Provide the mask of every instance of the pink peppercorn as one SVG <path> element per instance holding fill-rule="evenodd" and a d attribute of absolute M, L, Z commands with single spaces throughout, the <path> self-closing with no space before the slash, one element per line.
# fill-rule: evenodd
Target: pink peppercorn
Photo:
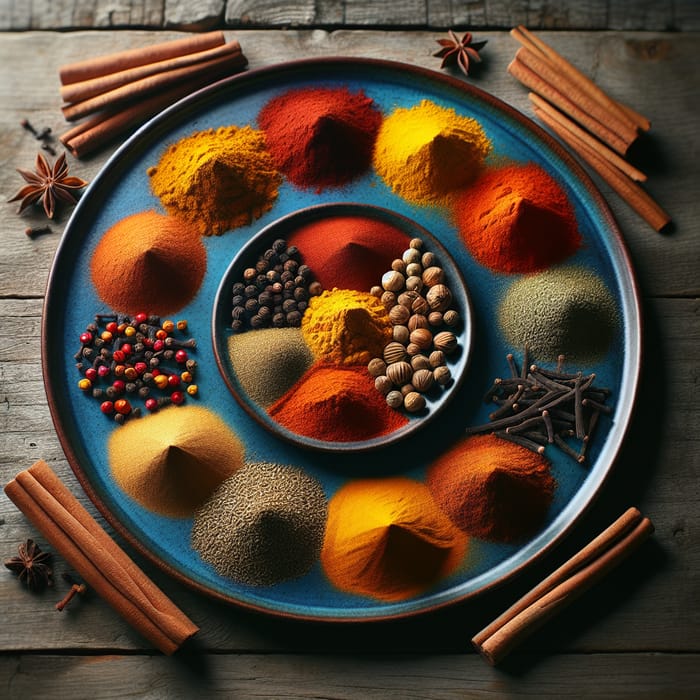
<path fill-rule="evenodd" d="M 98 377 L 98 373 L 96 369 L 91 367 L 92 368 L 88 368 L 85 372 L 85 376 L 88 380 L 93 381 L 95 381 Z"/>
<path fill-rule="evenodd" d="M 145 404 L 146 409 L 152 412 L 157 410 L 158 408 L 158 403 L 157 399 L 153 398 L 150 398 L 146 399 Z"/>
<path fill-rule="evenodd" d="M 168 385 L 171 387 L 175 387 L 179 386 L 180 382 L 180 378 L 177 374 L 172 374 L 168 376 Z"/>
<path fill-rule="evenodd" d="M 111 401 L 105 401 L 101 403 L 100 409 L 103 414 L 108 415 L 112 414 L 114 410 L 114 403 Z"/>
<path fill-rule="evenodd" d="M 123 393 L 125 390 L 125 382 L 121 380 L 115 380 L 112 385 L 115 390 L 119 393 Z"/>
<path fill-rule="evenodd" d="M 81 344 L 89 344 L 92 342 L 93 338 L 92 334 L 89 332 L 83 332 L 85 333 L 80 334 L 80 340 Z"/>
<path fill-rule="evenodd" d="M 183 403 L 185 398 L 184 393 L 180 391 L 176 391 L 171 394 L 170 398 L 173 404 L 178 405 Z"/>
<path fill-rule="evenodd" d="M 114 402 L 114 410 L 118 413 L 122 415 L 128 415 L 131 411 L 131 406 L 128 400 L 124 399 L 119 399 Z"/>
<path fill-rule="evenodd" d="M 175 358 L 176 362 L 182 364 L 186 362 L 188 358 L 188 353 L 184 350 L 178 350 L 175 354 L 174 358 Z"/>

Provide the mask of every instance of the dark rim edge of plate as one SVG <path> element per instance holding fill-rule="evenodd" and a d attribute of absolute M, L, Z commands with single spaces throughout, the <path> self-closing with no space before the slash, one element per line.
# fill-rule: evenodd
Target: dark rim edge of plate
<path fill-rule="evenodd" d="M 136 551 L 171 577 L 193 590 L 213 599 L 277 617 L 316 622 L 378 622 L 417 616 L 468 600 L 506 584 L 559 545 L 596 501 L 602 487 L 609 477 L 629 427 L 639 384 L 642 354 L 642 323 L 638 282 L 631 263 L 631 257 L 610 207 L 591 177 L 565 148 L 532 119 L 494 95 L 454 77 L 423 67 L 392 60 L 338 56 L 299 59 L 254 69 L 218 81 L 183 98 L 150 119 L 125 140 L 107 160 L 86 190 L 72 213 L 56 251 L 47 281 L 41 324 L 41 359 L 43 380 L 52 421 L 70 467 L 88 497 L 105 519 Z M 500 111 L 534 135 L 565 164 L 595 203 L 605 223 L 631 284 L 627 300 L 634 312 L 634 323 L 636 359 L 630 369 L 628 400 L 623 416 L 624 425 L 613 448 L 608 468 L 594 485 L 586 501 L 573 516 L 568 515 L 575 498 L 562 510 L 549 527 L 559 526 L 551 539 L 521 563 L 477 590 L 436 602 L 429 599 L 409 610 L 373 609 L 351 608 L 352 616 L 283 611 L 236 598 L 218 591 L 190 578 L 157 555 L 125 527 L 104 502 L 83 471 L 58 414 L 56 396 L 49 380 L 51 365 L 49 331 L 53 307 L 57 303 L 52 292 L 59 284 L 57 268 L 69 245 L 69 233 L 75 221 L 81 216 L 91 190 L 96 188 L 134 147 L 161 124 L 175 117 L 186 108 L 215 97 L 219 91 L 286 73 L 302 72 L 311 69 L 334 70 L 370 67 L 419 76 L 429 81 L 440 83 L 455 91 L 474 96 L 496 111 Z"/>

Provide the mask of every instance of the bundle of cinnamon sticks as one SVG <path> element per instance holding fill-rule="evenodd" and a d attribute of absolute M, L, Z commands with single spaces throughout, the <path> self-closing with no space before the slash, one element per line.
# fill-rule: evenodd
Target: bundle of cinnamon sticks
<path fill-rule="evenodd" d="M 62 110 L 67 122 L 89 117 L 59 137 L 63 145 L 77 157 L 83 157 L 137 127 L 166 107 L 196 90 L 243 69 L 248 63 L 237 40 L 227 42 L 222 31 L 214 31 L 145 47 L 125 51 L 62 66 L 59 70 L 61 85 L 61 96 L 65 103 Z"/>
<path fill-rule="evenodd" d="M 512 29 L 511 34 L 521 45 L 507 71 L 532 91 L 529 95 L 537 117 L 571 148 L 656 231 L 665 230 L 671 221 L 670 217 L 638 183 L 646 180 L 646 176 L 625 158 L 632 144 L 636 142 L 641 132 L 648 131 L 651 125 L 649 120 L 628 106 L 614 100 L 550 46 L 523 26 Z"/>
<path fill-rule="evenodd" d="M 197 632 L 198 628 L 146 575 L 86 510 L 45 462 L 39 461 L 31 467 L 21 472 L 5 486 L 6 494 L 52 545 L 80 575 L 88 586 L 104 599 L 128 622 L 164 653 L 170 655 Z"/>

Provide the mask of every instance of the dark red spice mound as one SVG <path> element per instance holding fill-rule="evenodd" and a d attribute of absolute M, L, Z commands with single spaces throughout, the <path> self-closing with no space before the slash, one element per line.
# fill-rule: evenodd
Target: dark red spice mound
<path fill-rule="evenodd" d="M 297 434 L 329 442 L 359 442 L 391 433 L 407 423 L 409 418 L 388 406 L 384 398 L 374 387 L 374 381 L 364 366 L 341 367 L 317 364 L 307 371 L 293 387 L 269 408 L 268 412 L 280 425 Z"/>
<path fill-rule="evenodd" d="M 496 272 L 511 273 L 528 273 L 544 270 L 574 254 L 581 244 L 574 210 L 563 189 L 544 169 L 532 163 L 497 168 L 487 171 L 456 200 L 455 217 L 459 232 L 471 254 L 479 263 Z"/>
<path fill-rule="evenodd" d="M 259 125 L 266 135 L 267 145 L 277 167 L 294 184 L 303 188 L 341 186 L 367 171 L 371 163 L 375 139 L 383 118 L 372 100 L 361 91 L 354 93 L 345 88 L 306 88 L 289 91 L 273 99 L 264 106 L 259 115 Z"/>
<path fill-rule="evenodd" d="M 304 264 L 309 266 L 324 289 L 350 289 L 367 292 L 374 286 L 380 284 L 382 275 L 389 270 L 394 259 L 399 258 L 409 243 L 407 236 L 398 228 L 370 217 L 349 215 L 332 217 L 315 221 L 301 227 L 288 236 L 288 244 L 296 246 L 300 251 Z"/>

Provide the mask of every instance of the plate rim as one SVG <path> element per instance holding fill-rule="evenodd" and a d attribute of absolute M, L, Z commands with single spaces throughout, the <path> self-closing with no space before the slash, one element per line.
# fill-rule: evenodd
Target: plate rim
<path fill-rule="evenodd" d="M 423 615 L 475 598 L 510 582 L 561 544 L 596 501 L 613 470 L 631 423 L 639 387 L 643 353 L 643 323 L 638 281 L 626 243 L 608 203 L 591 177 L 566 149 L 538 124 L 529 117 L 493 94 L 457 78 L 428 68 L 395 60 L 345 56 L 330 56 L 297 59 L 255 68 L 223 79 L 195 91 L 166 108 L 143 124 L 110 155 L 86 189 L 72 212 L 56 250 L 47 281 L 41 320 L 41 362 L 43 382 L 52 421 L 69 466 L 88 497 L 108 523 L 142 556 L 175 580 L 211 599 L 281 618 L 332 623 L 380 622 Z M 409 608 L 401 605 L 383 605 L 366 609 L 354 606 L 345 614 L 337 607 L 335 614 L 318 612 L 321 608 L 293 611 L 240 599 L 212 588 L 188 576 L 157 555 L 123 524 L 101 497 L 82 468 L 59 414 L 56 388 L 51 383 L 51 343 L 48 332 L 51 324 L 52 311 L 59 302 L 55 290 L 61 286 L 58 269 L 73 242 L 69 234 L 90 204 L 90 196 L 133 149 L 165 123 L 210 100 L 229 89 L 242 89 L 256 81 L 318 69 L 322 71 L 376 68 L 419 77 L 475 98 L 493 109 L 504 113 L 546 145 L 565 165 L 596 205 L 627 276 L 631 288 L 620 290 L 627 306 L 634 311 L 634 319 L 627 318 L 624 346 L 630 357 L 629 366 L 623 374 L 618 409 L 623 424 L 608 457 L 608 467 L 587 490 L 586 501 L 570 514 L 581 492 L 581 488 L 548 526 L 556 530 L 547 542 L 505 573 L 474 590 L 439 601 L 430 596 Z M 507 557 L 499 566 L 507 564 L 512 557 Z"/>

